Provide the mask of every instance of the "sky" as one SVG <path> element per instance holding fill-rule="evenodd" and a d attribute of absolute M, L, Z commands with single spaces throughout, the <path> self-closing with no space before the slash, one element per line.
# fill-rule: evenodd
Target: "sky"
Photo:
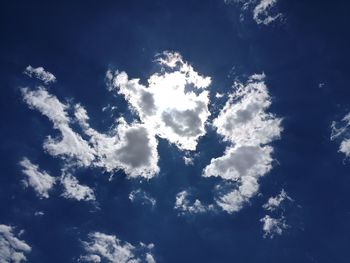
<path fill-rule="evenodd" d="M 150 1 L 16 1 L 3 1 L 0 12 L 0 108 L 0 208 L 0 263 L 47 262 L 169 263 L 178 262 L 224 263 L 228 262 L 349 263 L 350 223 L 350 93 L 348 81 L 350 54 L 349 3 L 345 1 L 260 0 Z"/>

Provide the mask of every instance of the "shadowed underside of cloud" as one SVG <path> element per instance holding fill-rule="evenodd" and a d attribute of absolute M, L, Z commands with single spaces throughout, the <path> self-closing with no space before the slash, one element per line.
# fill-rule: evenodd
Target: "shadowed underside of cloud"
<path fill-rule="evenodd" d="M 229 213 L 238 211 L 258 192 L 259 186 L 258 181 L 260 177 L 268 173 L 272 167 L 273 157 L 272 159 L 273 147 L 266 145 L 275 139 L 279 138 L 282 130 L 281 125 L 281 120 L 274 115 L 266 111 L 271 104 L 271 100 L 264 82 L 265 74 L 259 75 L 256 74 L 251 76 L 246 84 L 236 82 L 234 85 L 234 91 L 217 117 L 213 122 L 213 126 L 217 129 L 218 134 L 222 136 L 223 140 L 228 142 L 229 144 L 223 156 L 212 159 L 209 165 L 204 168 L 203 173 L 203 177 L 218 177 L 230 183 L 235 182 L 237 186 L 236 189 L 229 191 L 222 191 L 222 187 L 217 187 L 219 195 L 216 201 L 221 208 Z"/>
<path fill-rule="evenodd" d="M 25 242 L 19 239 L 15 236 L 13 227 L 1 224 L 0 225 L 0 262 L 3 263 L 9 263 L 11 262 L 15 263 L 19 263 L 23 261 L 26 261 L 26 258 L 25 253 L 29 253 L 31 251 L 31 247 Z"/>
<path fill-rule="evenodd" d="M 89 241 L 85 241 L 82 243 L 85 250 L 87 254 L 80 257 L 79 260 L 81 262 L 92 262 L 96 263 L 99 262 L 122 263 L 139 263 L 143 262 L 150 263 L 154 263 L 156 262 L 151 252 L 154 247 L 153 244 L 146 245 L 141 242 L 137 247 L 127 242 L 122 241 L 113 235 L 108 235 L 98 232 L 94 232 L 89 234 Z"/>

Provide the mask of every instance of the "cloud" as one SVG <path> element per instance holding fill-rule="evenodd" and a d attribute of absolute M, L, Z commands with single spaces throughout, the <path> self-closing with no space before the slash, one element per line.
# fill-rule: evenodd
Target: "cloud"
<path fill-rule="evenodd" d="M 274 197 L 270 197 L 267 202 L 263 206 L 264 209 L 270 211 L 274 211 L 282 205 L 282 203 L 283 203 L 288 200 L 288 201 L 292 201 L 294 200 L 290 197 L 288 195 L 283 188 L 280 193 L 276 196 Z"/>
<path fill-rule="evenodd" d="M 223 156 L 216 158 L 212 159 L 209 165 L 205 167 L 203 175 L 205 177 L 221 177 L 222 179 L 235 181 L 244 180 L 244 178 L 249 177 L 257 178 L 264 175 L 271 170 L 272 166 L 271 164 L 273 160 L 271 156 L 273 149 L 269 146 L 260 147 L 262 146 L 234 146 L 228 148 L 225 152 Z"/>
<path fill-rule="evenodd" d="M 283 18 L 283 15 L 280 13 L 274 13 L 273 10 L 277 4 L 278 0 L 225 0 L 223 1 L 227 4 L 234 3 L 239 5 L 242 6 L 241 9 L 242 13 L 240 15 L 240 20 L 243 21 L 244 19 L 244 13 L 248 11 L 252 12 L 253 20 L 258 24 L 268 25 L 275 21 L 276 21 Z"/>
<path fill-rule="evenodd" d="M 44 143 L 44 148 L 51 156 L 61 156 L 70 159 L 76 159 L 78 166 L 89 166 L 94 159 L 94 151 L 82 137 L 71 129 L 69 125 L 71 121 L 67 114 L 68 105 L 61 103 L 56 96 L 50 95 L 44 87 L 40 87 L 36 90 L 30 90 L 26 87 L 21 89 L 24 100 L 30 107 L 37 110 L 47 117 L 52 122 L 55 129 L 59 130 L 61 134 L 60 138 L 52 138 L 48 136 Z"/>
<path fill-rule="evenodd" d="M 26 261 L 26 258 L 25 253 L 29 253 L 31 251 L 31 247 L 24 241 L 21 240 L 17 238 L 13 232 L 14 228 L 6 225 L 0 224 L 0 262 L 2 263 L 11 262 L 15 263 L 19 263 L 23 261 Z"/>
<path fill-rule="evenodd" d="M 186 166 L 193 165 L 194 165 L 194 161 L 193 157 L 184 156 L 183 159 L 185 163 Z"/>
<path fill-rule="evenodd" d="M 106 134 L 100 133 L 90 127 L 88 123 L 89 118 L 85 109 L 79 104 L 74 105 L 74 119 L 70 118 L 67 113 L 69 106 L 60 102 L 56 96 L 49 94 L 45 88 L 41 87 L 32 91 L 27 88 L 22 88 L 22 92 L 25 102 L 32 108 L 37 110 L 47 117 L 53 124 L 55 129 L 59 130 L 61 134 L 60 138 L 52 138 L 49 136 L 44 143 L 44 148 L 51 156 L 59 156 L 68 161 L 69 164 L 87 167 L 100 167 L 109 172 L 121 169 L 130 177 L 138 177 L 151 178 L 159 172 L 157 146 L 157 141 L 154 135 L 147 129 L 146 125 L 135 122 L 129 125 L 120 117 L 117 128 L 110 134 Z M 81 135 L 73 130 L 70 125 L 76 120 L 83 129 L 84 133 L 90 137 L 88 141 L 83 139 Z"/>
<path fill-rule="evenodd" d="M 56 182 L 56 179 L 48 174 L 48 173 L 44 171 L 40 171 L 38 166 L 32 163 L 29 159 L 25 158 L 23 158 L 19 163 L 22 167 L 23 168 L 22 172 L 26 175 L 24 182 L 26 186 L 31 186 L 36 192 L 39 197 L 44 198 L 48 198 L 49 196 L 49 192 Z"/>
<path fill-rule="evenodd" d="M 205 134 L 205 124 L 210 113 L 208 109 L 209 99 L 209 92 L 206 90 L 211 82 L 210 77 L 203 77 L 196 72 L 191 65 L 184 61 L 179 53 L 173 52 L 164 52 L 157 57 L 156 62 L 162 67 L 160 73 L 155 73 L 149 77 L 147 86 L 140 84 L 140 79 L 129 79 L 127 73 L 118 71 L 114 72 L 108 71 L 106 77 L 109 82 L 110 87 L 116 89 L 118 93 L 124 96 L 133 112 L 138 115 L 142 123 L 146 126 L 148 130 L 174 144 L 181 150 L 195 150 L 199 138 Z"/>
<path fill-rule="evenodd" d="M 255 6 L 254 10 L 253 11 L 253 17 L 257 24 L 262 24 L 267 25 L 278 19 L 282 18 L 282 14 L 280 13 L 273 15 L 271 15 L 269 11 L 276 5 L 277 1 L 278 0 L 261 0 L 259 4 Z"/>
<path fill-rule="evenodd" d="M 152 244 L 146 245 L 142 243 L 137 247 L 127 242 L 122 241 L 113 235 L 108 235 L 98 232 L 94 232 L 89 234 L 89 241 L 82 242 L 84 248 L 87 254 L 80 257 L 79 261 L 86 262 L 94 262 L 127 263 L 137 263 L 142 262 L 153 263 L 156 261 L 150 251 L 153 249 L 154 245 Z"/>
<path fill-rule="evenodd" d="M 272 238 L 276 235 L 282 235 L 283 231 L 288 228 L 288 225 L 287 225 L 283 216 L 279 218 L 272 218 L 271 216 L 267 215 L 260 220 L 263 224 L 264 237 L 266 238 L 267 237 Z"/>
<path fill-rule="evenodd" d="M 77 179 L 73 176 L 69 174 L 63 174 L 61 178 L 61 182 L 64 188 L 64 191 L 62 195 L 65 198 L 70 199 L 74 199 L 80 201 L 93 201 L 96 199 L 94 193 L 93 189 L 85 185 L 81 185 Z"/>
<path fill-rule="evenodd" d="M 191 204 L 188 198 L 189 197 L 189 193 L 185 190 L 180 192 L 176 195 L 176 197 L 174 209 L 178 211 L 180 215 L 191 214 L 196 214 L 203 213 L 214 210 L 214 205 L 210 204 L 211 205 L 203 205 L 201 201 L 197 199 Z"/>
<path fill-rule="evenodd" d="M 25 70 L 24 73 L 30 77 L 34 77 L 42 81 L 46 84 L 48 84 L 52 83 L 56 81 L 56 77 L 51 73 L 47 71 L 42 67 L 33 68 L 30 64 Z"/>
<path fill-rule="evenodd" d="M 350 124 L 350 113 L 349 113 L 339 122 L 337 122 L 333 121 L 331 125 L 331 136 L 330 138 L 333 142 L 333 140 L 340 139 L 341 141 L 339 148 L 339 152 L 343 153 L 346 157 L 350 157 L 350 128 L 349 130 Z"/>
<path fill-rule="evenodd" d="M 238 211 L 258 192 L 259 187 L 258 180 L 272 169 L 273 157 L 272 159 L 273 148 L 267 144 L 279 138 L 282 130 L 281 125 L 281 119 L 277 118 L 274 114 L 268 113 L 267 110 L 271 104 L 271 99 L 268 93 L 267 87 L 264 81 L 266 75 L 262 74 L 255 74 L 250 77 L 245 85 L 239 82 L 235 82 L 233 91 L 225 105 L 217 117 L 213 121 L 213 125 L 216 129 L 218 134 L 222 136 L 223 140 L 229 144 L 225 151 L 223 156 L 212 159 L 209 165 L 204 168 L 203 173 L 203 177 L 218 177 L 229 182 L 234 182 L 239 186 L 234 189 L 223 194 L 219 190 L 219 195 L 216 199 L 217 204 L 226 212 L 231 213 Z"/>
<path fill-rule="evenodd" d="M 156 204 L 156 199 L 151 196 L 146 192 L 141 189 L 137 189 L 130 192 L 129 196 L 129 200 L 132 202 L 137 202 L 142 204 L 143 205 L 149 205 L 153 208 Z"/>

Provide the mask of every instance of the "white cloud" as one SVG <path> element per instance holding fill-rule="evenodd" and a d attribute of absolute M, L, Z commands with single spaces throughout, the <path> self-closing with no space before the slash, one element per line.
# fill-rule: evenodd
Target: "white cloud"
<path fill-rule="evenodd" d="M 156 205 L 156 199 L 151 196 L 146 192 L 140 189 L 138 189 L 130 192 L 129 196 L 129 200 L 132 202 L 138 202 L 142 204 L 143 205 L 149 205 L 153 207 Z"/>
<path fill-rule="evenodd" d="M 349 134 L 350 128 L 349 130 L 350 124 L 350 113 L 349 113 L 340 121 L 342 122 L 337 122 L 333 121 L 331 127 L 331 135 L 330 139 L 333 140 L 337 139 L 341 139 L 340 147 L 339 148 L 339 152 L 343 153 L 346 157 L 350 157 L 350 138 Z"/>
<path fill-rule="evenodd" d="M 290 197 L 288 195 L 283 188 L 280 192 L 281 193 L 274 197 L 270 197 L 267 202 L 263 206 L 264 209 L 270 211 L 274 211 L 281 206 L 281 204 L 287 200 L 292 201 L 294 200 Z"/>
<path fill-rule="evenodd" d="M 62 156 L 68 158 L 77 160 L 77 164 L 83 166 L 89 166 L 94 159 L 94 151 L 82 137 L 71 129 L 69 125 L 70 121 L 66 111 L 68 106 L 59 101 L 56 96 L 49 94 L 45 88 L 41 87 L 39 89 L 31 91 L 27 88 L 23 88 L 21 89 L 24 100 L 30 107 L 39 111 L 48 118 L 52 122 L 55 129 L 59 130 L 61 134 L 61 138 L 52 138 L 48 136 L 44 143 L 44 149 L 50 154 L 54 156 Z"/>
<path fill-rule="evenodd" d="M 276 5 L 277 1 L 278 0 L 261 0 L 259 4 L 255 6 L 255 7 L 253 11 L 253 17 L 257 24 L 262 24 L 267 25 L 278 19 L 280 19 L 282 16 L 281 12 L 274 15 L 271 15 L 270 12 L 271 8 L 272 8 Z"/>
<path fill-rule="evenodd" d="M 264 237 L 266 238 L 267 237 L 272 238 L 276 235 L 282 235 L 283 231 L 288 228 L 288 225 L 287 225 L 283 216 L 279 218 L 272 218 L 271 216 L 267 215 L 260 220 L 263 224 Z"/>
<path fill-rule="evenodd" d="M 46 84 L 48 84 L 56 81 L 56 77 L 51 73 L 47 71 L 42 67 L 33 68 L 30 64 L 25 70 L 24 73 L 25 74 L 31 77 L 34 77 L 41 80 L 42 81 Z"/>
<path fill-rule="evenodd" d="M 252 14 L 254 21 L 258 24 L 268 25 L 275 21 L 283 18 L 283 15 L 280 13 L 275 13 L 273 9 L 274 9 L 278 1 L 279 0 L 225 0 L 223 1 L 227 4 L 234 3 L 240 5 L 242 13 L 240 15 L 240 20 L 243 21 L 244 19 L 244 13 L 247 11 L 252 12 Z"/>
<path fill-rule="evenodd" d="M 249 82 L 245 85 L 236 81 L 234 85 L 235 90 L 232 94 L 217 118 L 213 121 L 213 125 L 217 128 L 217 132 L 222 135 L 225 141 L 233 142 L 238 145 L 255 145 L 266 144 L 279 137 L 281 130 L 280 125 L 281 119 L 275 117 L 275 115 L 266 112 L 267 108 L 271 105 L 271 99 L 264 81 L 265 74 L 255 74 L 247 81 Z"/>
<path fill-rule="evenodd" d="M 23 158 L 19 163 L 23 168 L 22 172 L 27 176 L 24 180 L 25 185 L 33 187 L 39 197 L 44 198 L 48 198 L 49 196 L 49 192 L 54 185 L 56 181 L 56 179 L 48 174 L 48 173 L 44 171 L 40 171 L 38 166 L 32 163 L 29 159 L 25 158 Z"/>
<path fill-rule="evenodd" d="M 219 99 L 225 96 L 224 95 L 223 93 L 216 92 L 215 97 L 215 98 Z"/>
<path fill-rule="evenodd" d="M 149 263 L 156 263 L 156 262 L 153 255 L 149 253 L 146 253 L 146 262 Z"/>
<path fill-rule="evenodd" d="M 85 185 L 81 185 L 77 179 L 73 176 L 69 174 L 64 174 L 63 176 L 62 174 L 61 182 L 64 188 L 64 192 L 63 192 L 62 196 L 68 199 L 74 199 L 80 201 L 93 201 L 96 199 L 94 193 L 93 189 Z"/>
<path fill-rule="evenodd" d="M 51 156 L 59 156 L 67 160 L 71 164 L 88 167 L 94 166 L 103 168 L 109 172 L 121 169 L 130 177 L 139 177 L 150 178 L 154 176 L 159 172 L 157 146 L 157 141 L 154 135 L 148 130 L 144 124 L 134 123 L 129 125 L 122 118 L 118 120 L 118 127 L 110 134 L 106 134 L 100 133 L 90 127 L 88 123 L 89 118 L 85 109 L 77 103 L 74 108 L 74 117 L 82 127 L 84 132 L 90 137 L 89 141 L 84 140 L 81 135 L 75 132 L 69 125 L 73 122 L 66 112 L 69 106 L 62 103 L 54 96 L 48 93 L 43 87 L 33 91 L 26 88 L 22 89 L 24 100 L 30 107 L 36 109 L 49 118 L 52 122 L 55 128 L 61 132 L 61 137 L 53 139 L 49 136 L 44 143 L 44 148 Z"/>
<path fill-rule="evenodd" d="M 189 166 L 190 165 L 194 165 L 194 161 L 193 157 L 184 156 L 183 159 L 185 163 L 185 165 Z"/>
<path fill-rule="evenodd" d="M 150 76 L 148 80 L 148 86 L 141 85 L 138 79 L 129 79 L 127 73 L 123 72 L 107 72 L 106 78 L 110 81 L 110 86 L 116 88 L 119 94 L 122 94 L 129 103 L 130 107 L 139 117 L 142 123 L 147 126 L 148 130 L 174 144 L 182 150 L 195 150 L 199 138 L 205 134 L 205 124 L 209 115 L 208 107 L 209 99 L 207 89 L 211 82 L 211 78 L 200 76 L 193 68 L 193 67 L 183 60 L 180 54 L 175 52 L 164 52 L 155 60 L 159 65 L 163 66 L 160 72 Z"/>
<path fill-rule="evenodd" d="M 209 165 L 204 168 L 203 173 L 203 177 L 218 177 L 238 184 L 237 188 L 223 194 L 216 198 L 217 203 L 225 212 L 232 213 L 238 211 L 257 193 L 259 188 L 258 179 L 268 173 L 272 168 L 273 157 L 272 159 L 273 147 L 266 145 L 275 139 L 279 138 L 282 130 L 281 125 L 281 120 L 271 113 L 267 113 L 267 109 L 271 104 L 271 100 L 264 82 L 265 74 L 254 74 L 249 79 L 245 86 L 237 81 L 234 85 L 235 91 L 230 95 L 228 100 L 216 119 L 214 119 L 213 124 L 217 131 L 229 145 L 225 151 L 223 156 L 212 159 Z"/>
<path fill-rule="evenodd" d="M 208 205 L 204 205 L 201 201 L 197 199 L 191 204 L 188 198 L 189 197 L 189 193 L 185 190 L 180 192 L 176 195 L 175 206 L 174 205 L 175 210 L 178 210 L 180 215 L 190 214 L 194 214 L 203 213 L 214 210 L 214 206 L 212 204 Z"/>
<path fill-rule="evenodd" d="M 150 251 L 153 249 L 154 245 L 152 244 L 146 245 L 142 243 L 137 247 L 127 242 L 122 241 L 113 235 L 108 235 L 98 232 L 94 232 L 89 234 L 89 241 L 83 242 L 83 246 L 87 254 L 83 256 L 81 256 L 79 260 L 83 262 L 99 262 L 122 263 L 138 263 L 140 262 L 155 263 L 155 260 L 153 256 Z"/>
<path fill-rule="evenodd" d="M 13 232 L 14 232 L 14 228 L 6 225 L 0 224 L 0 262 L 3 263 L 8 263 L 12 262 L 15 263 L 19 263 L 23 261 L 26 261 L 26 258 L 25 253 L 29 253 L 31 251 L 31 247 L 24 241 L 17 238 Z"/>

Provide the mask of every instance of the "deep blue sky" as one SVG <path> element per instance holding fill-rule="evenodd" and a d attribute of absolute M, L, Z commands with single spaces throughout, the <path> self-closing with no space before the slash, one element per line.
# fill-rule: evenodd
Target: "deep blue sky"
<path fill-rule="evenodd" d="M 269 26 L 257 25 L 248 15 L 243 23 L 239 21 L 240 10 L 237 5 L 226 5 L 223 0 L 191 1 L 2 1 L 0 13 L 0 87 L 0 135 L 2 139 L 0 150 L 0 224 L 13 224 L 26 231 L 23 238 L 33 247 L 27 262 L 46 263 L 73 263 L 83 251 L 79 242 L 89 231 L 99 231 L 112 234 L 132 243 L 142 242 L 155 244 L 154 255 L 158 262 L 197 262 L 224 263 L 229 262 L 338 263 L 349 262 L 350 226 L 350 165 L 337 150 L 339 145 L 329 139 L 331 121 L 341 119 L 350 109 L 350 94 L 348 78 L 350 66 L 350 21 L 348 1 L 280 0 L 277 8 L 287 18 L 284 23 L 275 23 Z M 222 145 L 217 145 L 215 134 L 211 131 L 199 142 L 198 149 L 205 154 L 194 167 L 186 167 L 178 150 L 161 140 L 159 147 L 161 173 L 157 179 L 142 183 L 141 187 L 151 193 L 159 201 L 156 209 L 129 203 L 128 193 L 141 184 L 126 179 L 122 172 L 118 172 L 112 181 L 108 181 L 109 176 L 98 170 L 83 171 L 79 178 L 85 183 L 95 187 L 101 209 L 96 211 L 91 204 L 63 199 L 54 191 L 50 199 L 40 201 L 31 190 L 23 189 L 21 182 L 22 176 L 18 163 L 23 156 L 27 156 L 53 175 L 59 175 L 60 163 L 42 151 L 42 141 L 49 134 L 55 134 L 48 120 L 37 112 L 30 110 L 23 102 L 18 87 L 32 83 L 21 74 L 27 65 L 42 66 L 55 74 L 58 80 L 49 90 L 61 99 L 72 98 L 88 109 L 92 125 L 102 131 L 107 130 L 112 120 L 100 109 L 108 104 L 118 105 L 120 112 L 127 111 L 126 103 L 112 96 L 105 87 L 105 72 L 110 68 L 125 70 L 132 77 L 140 77 L 143 82 L 154 70 L 153 55 L 164 50 L 179 51 L 201 74 L 213 77 L 212 91 L 229 92 L 234 77 L 227 77 L 234 66 L 234 76 L 247 76 L 251 74 L 265 72 L 270 93 L 273 98 L 271 111 L 284 118 L 282 138 L 273 144 L 278 163 L 261 182 L 261 193 L 243 210 L 233 215 L 222 213 L 213 215 L 209 214 L 190 217 L 178 217 L 173 208 L 176 193 L 186 187 L 196 187 L 203 198 L 210 189 L 201 177 L 201 171 L 211 158 L 224 150 Z M 265 214 L 261 207 L 268 197 L 279 192 L 283 187 L 296 202 L 285 212 L 290 221 L 290 227 L 282 236 L 271 239 L 263 239 L 260 218 Z M 38 210 L 46 212 L 44 217 L 34 217 L 33 213 Z"/>

